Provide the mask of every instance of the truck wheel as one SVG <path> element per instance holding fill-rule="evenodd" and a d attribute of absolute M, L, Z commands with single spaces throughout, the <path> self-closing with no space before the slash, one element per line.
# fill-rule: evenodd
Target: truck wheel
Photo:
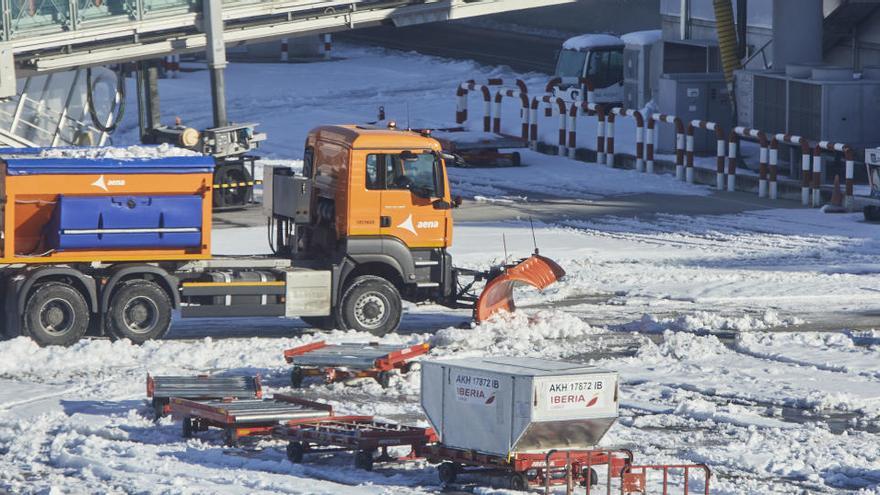
<path fill-rule="evenodd" d="M 372 471 L 374 462 L 374 459 L 372 451 L 366 450 L 357 451 L 354 457 L 354 464 L 357 469 L 362 469 L 368 471 Z"/>
<path fill-rule="evenodd" d="M 402 316 L 402 304 L 399 292 L 394 285 L 381 277 L 373 276 L 359 276 L 351 282 L 343 293 L 338 309 L 338 318 L 344 328 L 359 331 L 372 333 L 377 336 L 383 336 L 397 330 Z"/>
<path fill-rule="evenodd" d="M 88 329 L 90 316 L 89 309 L 83 295 L 71 285 L 60 282 L 49 282 L 39 286 L 28 299 L 24 310 L 23 325 L 24 334 L 29 336 L 41 346 L 54 345 L 69 346 L 75 343 L 83 337 Z"/>
<path fill-rule="evenodd" d="M 509 478 L 509 489 L 516 491 L 527 491 L 529 487 L 529 482 L 527 477 L 525 473 L 512 473 Z"/>
<path fill-rule="evenodd" d="M 300 388 L 302 385 L 305 375 L 305 374 L 302 368 L 298 366 L 294 366 L 291 371 L 291 384 L 293 388 Z"/>
<path fill-rule="evenodd" d="M 164 290 L 157 284 L 146 280 L 133 280 L 122 283 L 120 287 L 114 291 L 107 313 L 107 330 L 119 339 L 126 338 L 137 344 L 141 344 L 146 341 L 164 336 L 170 328 L 172 308 L 170 299 Z"/>
<path fill-rule="evenodd" d="M 330 316 L 310 317 L 299 317 L 302 321 L 311 327 L 322 330 L 333 330 L 339 328 L 336 316 L 331 314 Z"/>
<path fill-rule="evenodd" d="M 300 442 L 290 441 L 286 449 L 287 456 L 289 460 L 293 463 L 302 463 L 304 457 L 305 449 L 304 445 Z"/>
<path fill-rule="evenodd" d="M 438 476 L 441 483 L 446 484 L 451 484 L 455 482 L 459 473 L 459 469 L 458 465 L 452 462 L 446 461 L 438 465 Z"/>

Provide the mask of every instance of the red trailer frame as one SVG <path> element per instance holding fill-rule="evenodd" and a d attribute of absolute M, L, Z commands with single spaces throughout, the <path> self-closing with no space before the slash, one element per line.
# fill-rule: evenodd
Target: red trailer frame
<path fill-rule="evenodd" d="M 506 473 L 512 489 L 526 490 L 530 486 L 562 485 L 568 482 L 567 473 L 572 473 L 571 482 L 589 486 L 597 482 L 598 474 L 593 470 L 594 466 L 607 466 L 609 479 L 619 476 L 629 466 L 633 464 L 633 453 L 625 449 L 552 450 L 545 453 L 514 453 L 506 457 L 448 447 L 441 444 L 434 444 L 426 447 L 426 457 L 429 462 L 440 463 L 438 470 L 441 482 L 445 484 L 454 482 L 458 474 L 467 472 L 466 467 L 475 468 L 471 471 L 496 471 Z"/>
<path fill-rule="evenodd" d="M 170 405 L 171 413 L 174 418 L 182 418 L 182 433 L 184 438 L 191 438 L 196 431 L 207 431 L 209 427 L 215 427 L 224 430 L 226 445 L 235 445 L 240 438 L 246 437 L 272 434 L 274 428 L 282 421 L 289 426 L 303 421 L 313 421 L 315 417 L 289 420 L 285 421 L 271 418 L 256 422 L 250 421 L 245 424 L 237 420 L 235 415 L 220 407 L 205 403 L 175 397 L 171 399 Z M 264 399 L 265 402 L 280 402 L 298 405 L 326 413 L 326 417 L 332 417 L 334 413 L 331 405 L 282 394 L 276 394 L 270 399 Z M 235 403 L 235 400 L 224 400 L 223 403 Z"/>
<path fill-rule="evenodd" d="M 322 376 L 327 384 L 357 378 L 374 378 L 382 387 L 387 387 L 391 372 L 395 370 L 405 373 L 409 371 L 410 360 L 429 352 L 431 346 L 425 342 L 397 351 L 391 352 L 376 359 L 373 364 L 372 368 L 362 369 L 351 369 L 341 366 L 325 366 L 319 367 L 304 365 L 295 365 L 291 375 L 291 381 L 294 388 L 300 388 L 303 378 L 308 377 Z M 286 361 L 291 364 L 295 364 L 295 358 L 316 350 L 332 346 L 324 341 L 320 341 L 285 350 L 283 354 Z"/>
<path fill-rule="evenodd" d="M 275 428 L 274 436 L 281 439 L 288 440 L 287 455 L 291 462 L 301 463 L 305 454 L 347 451 L 355 451 L 354 464 L 358 469 L 372 470 L 374 461 L 385 462 L 410 460 L 421 457 L 426 446 L 437 441 L 437 436 L 433 429 L 403 425 L 375 420 L 373 416 L 337 416 L 310 420 L 305 420 Z M 388 454 L 388 447 L 409 446 L 411 450 L 409 455 L 396 458 Z M 375 451 L 382 451 L 378 457 L 374 456 Z"/>
<path fill-rule="evenodd" d="M 704 473 L 702 492 L 706 495 L 710 494 L 711 469 L 706 464 L 682 464 L 680 465 L 631 465 L 626 467 L 622 474 L 621 494 L 628 494 L 634 493 L 643 494 L 647 493 L 649 472 L 662 472 L 662 495 L 669 495 L 670 470 L 680 470 L 683 483 L 683 495 L 692 494 L 690 483 L 690 470 L 698 470 Z"/>

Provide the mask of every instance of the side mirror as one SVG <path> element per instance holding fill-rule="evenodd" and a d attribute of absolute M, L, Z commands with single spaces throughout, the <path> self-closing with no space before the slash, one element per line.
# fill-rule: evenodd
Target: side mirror
<path fill-rule="evenodd" d="M 457 208 L 461 206 L 463 201 L 461 196 L 460 195 L 456 195 L 452 200 L 453 208 Z"/>

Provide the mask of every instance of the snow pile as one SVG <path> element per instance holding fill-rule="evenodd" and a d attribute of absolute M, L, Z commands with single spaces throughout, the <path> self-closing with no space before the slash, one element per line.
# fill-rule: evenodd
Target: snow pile
<path fill-rule="evenodd" d="M 584 51 L 601 47 L 612 47 L 623 46 L 624 42 L 619 37 L 609 34 L 584 34 L 567 39 L 563 44 L 563 49 Z"/>
<path fill-rule="evenodd" d="M 684 333 L 678 333 L 667 330 L 664 334 L 664 341 L 656 348 L 656 352 L 661 356 L 668 357 L 680 361 L 702 361 L 715 358 L 715 357 L 731 353 L 718 338 L 714 336 L 700 336 Z M 641 351 L 647 354 L 652 352 L 651 347 L 646 347 Z"/>
<path fill-rule="evenodd" d="M 516 356 L 539 356 L 557 358 L 582 352 L 584 348 L 584 340 L 606 331 L 595 328 L 573 315 L 555 310 L 545 310 L 531 314 L 521 311 L 513 313 L 500 313 L 473 328 L 449 328 L 438 331 L 431 341 L 436 350 L 431 355 L 463 357 L 493 355 Z"/>
<path fill-rule="evenodd" d="M 127 160 L 148 159 L 172 157 L 183 157 L 202 156 L 202 154 L 188 149 L 177 147 L 164 143 L 156 146 L 149 146 L 135 145 L 124 147 L 94 147 L 72 148 L 51 148 L 43 150 L 38 154 L 42 158 L 65 158 L 88 159 L 106 159 Z"/>
<path fill-rule="evenodd" d="M 669 330 L 697 333 L 724 331 L 749 332 L 789 326 L 804 323 L 798 318 L 794 317 L 782 318 L 776 311 L 768 310 L 759 315 L 745 314 L 725 316 L 715 312 L 701 311 L 665 318 L 654 315 L 646 314 L 638 321 L 620 326 L 623 330 L 650 333 L 662 333 Z"/>
<path fill-rule="evenodd" d="M 739 335 L 736 342 L 737 350 L 767 359 L 813 367 L 823 370 L 864 375 L 880 379 L 880 371 L 876 368 L 880 352 L 876 349 L 866 348 L 857 344 L 852 336 L 841 333 L 760 333 Z"/>

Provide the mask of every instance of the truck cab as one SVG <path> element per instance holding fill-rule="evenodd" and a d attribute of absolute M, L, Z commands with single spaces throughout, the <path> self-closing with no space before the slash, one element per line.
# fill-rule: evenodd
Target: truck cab
<path fill-rule="evenodd" d="M 276 230 L 276 252 L 291 256 L 295 263 L 322 260 L 321 267 L 333 271 L 332 300 L 337 301 L 335 313 L 322 317 L 305 317 L 306 321 L 318 327 L 342 327 L 377 333 L 393 331 L 400 322 L 400 299 L 416 302 L 449 300 L 455 291 L 455 278 L 447 249 L 452 243 L 452 203 L 444 160 L 439 143 L 425 134 L 388 128 L 352 125 L 321 126 L 310 132 L 305 144 L 303 174 L 297 177 L 286 169 L 272 169 L 264 174 L 268 182 L 264 187 L 264 207 Z"/>
<path fill-rule="evenodd" d="M 624 75 L 623 70 L 623 55 L 625 44 L 621 38 L 608 34 L 585 34 L 568 39 L 564 42 L 557 59 L 555 75 L 563 80 L 561 91 L 569 91 L 573 89 L 581 91 L 580 96 L 585 95 L 586 88 L 579 87 L 578 81 L 583 78 L 590 80 L 594 87 L 595 103 L 620 104 L 623 100 Z"/>

